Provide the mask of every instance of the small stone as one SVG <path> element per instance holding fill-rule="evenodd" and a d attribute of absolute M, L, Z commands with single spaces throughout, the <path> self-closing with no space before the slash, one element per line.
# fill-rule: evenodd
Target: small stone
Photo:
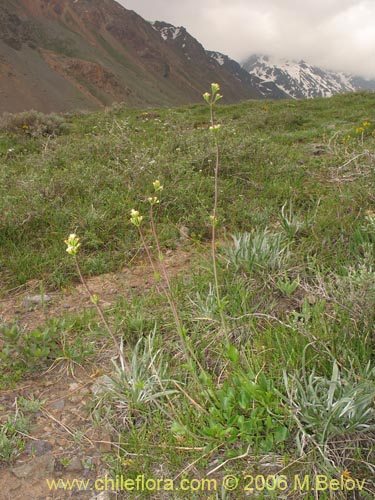
<path fill-rule="evenodd" d="M 78 471 L 82 471 L 84 468 L 84 467 L 80 458 L 75 456 L 76 457 L 73 457 L 70 463 L 66 468 L 65 470 L 68 471 L 74 472 Z"/>
<path fill-rule="evenodd" d="M 28 463 L 18 466 L 12 468 L 11 471 L 18 479 L 23 479 L 32 476 L 33 480 L 36 478 L 42 477 L 47 473 L 51 473 L 54 469 L 55 460 L 53 454 L 49 452 L 40 457 L 36 457 Z"/>
<path fill-rule="evenodd" d="M 45 294 L 41 294 L 37 295 L 34 295 L 25 297 L 23 300 L 23 306 L 27 308 L 34 306 L 41 306 L 51 301 L 52 299 L 49 295 Z"/>
<path fill-rule="evenodd" d="M 12 467 L 11 471 L 18 479 L 22 479 L 27 477 L 32 474 L 33 470 L 33 465 L 31 461 L 30 463 L 24 464 L 20 466 Z"/>
<path fill-rule="evenodd" d="M 318 156 L 326 154 L 327 152 L 326 148 L 324 144 L 314 144 L 311 149 L 312 154 Z"/>
<path fill-rule="evenodd" d="M 60 411 L 64 409 L 65 405 L 66 404 L 65 399 L 60 399 L 62 400 L 56 401 L 50 405 L 50 407 L 56 410 L 58 410 Z"/>
<path fill-rule="evenodd" d="M 40 456 L 52 450 L 52 445 L 48 441 L 40 440 L 32 440 L 27 444 L 26 448 L 26 452 L 31 456 Z"/>
<path fill-rule="evenodd" d="M 107 375 L 103 375 L 103 376 L 97 378 L 95 382 L 91 387 L 91 391 L 94 395 L 98 396 L 102 395 L 109 390 L 112 385 L 112 381 Z"/>

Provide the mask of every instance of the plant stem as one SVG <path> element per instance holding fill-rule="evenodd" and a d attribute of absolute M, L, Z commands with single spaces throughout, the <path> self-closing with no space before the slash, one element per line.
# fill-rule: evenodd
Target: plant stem
<path fill-rule="evenodd" d="M 88 286 L 86 281 L 84 278 L 79 265 L 76 255 L 74 255 L 74 259 L 75 263 L 81 282 L 84 287 L 92 302 L 95 306 L 99 316 L 102 321 L 114 344 L 120 359 L 122 366 L 127 369 L 129 368 L 129 364 L 124 355 L 123 351 L 120 346 L 107 320 L 106 319 L 102 309 L 98 301 L 97 297 L 94 297 Z"/>
<path fill-rule="evenodd" d="M 220 165 L 220 151 L 218 139 L 214 129 L 215 125 L 214 112 L 214 97 L 212 97 L 210 104 L 210 117 L 211 127 L 213 128 L 215 144 L 215 157 L 214 196 L 214 201 L 212 221 L 211 253 L 214 277 L 216 295 L 219 312 L 226 339 L 228 342 L 226 324 L 220 292 L 219 285 L 217 266 L 216 237 L 217 214 L 218 210 L 218 184 Z"/>
<path fill-rule="evenodd" d="M 166 286 L 161 283 L 161 287 L 169 303 L 181 342 L 186 359 L 188 362 L 192 358 L 203 372 L 203 369 L 185 336 L 185 331 L 181 323 L 177 307 L 173 297 L 173 293 L 168 274 L 164 264 L 163 256 L 157 232 L 153 211 L 153 206 L 151 203 L 150 210 L 150 221 L 153 237 L 156 244 L 158 255 L 158 259 Z M 155 266 L 152 260 L 150 253 L 147 248 L 146 248 L 146 252 L 153 268 L 156 272 Z M 144 238 L 140 228 L 139 229 L 143 245 L 146 247 Z M 194 372 L 194 377 L 196 378 L 195 370 Z"/>

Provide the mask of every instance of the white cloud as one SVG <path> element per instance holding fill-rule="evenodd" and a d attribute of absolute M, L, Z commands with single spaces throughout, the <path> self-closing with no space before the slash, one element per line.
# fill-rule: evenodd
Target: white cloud
<path fill-rule="evenodd" d="M 221 51 L 240 61 L 253 53 L 263 53 L 304 60 L 334 70 L 341 70 L 375 78 L 375 0 L 283 0 L 207 0 L 192 0 L 188 2 L 180 0 L 117 0 L 128 9 L 132 9 L 148 20 L 162 20 L 177 25 L 182 25 L 208 49 Z"/>

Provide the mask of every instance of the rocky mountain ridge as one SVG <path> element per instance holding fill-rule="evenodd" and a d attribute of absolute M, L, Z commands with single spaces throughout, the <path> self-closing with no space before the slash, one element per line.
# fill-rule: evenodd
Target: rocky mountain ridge
<path fill-rule="evenodd" d="M 258 79 L 258 88 L 264 98 L 305 98 L 328 97 L 340 93 L 344 93 L 363 90 L 375 90 L 375 80 L 366 80 L 360 77 L 339 72 L 335 72 L 323 69 L 312 65 L 304 61 L 292 61 L 287 59 L 277 58 L 265 55 L 253 55 L 244 61 L 242 66 L 252 76 Z"/>

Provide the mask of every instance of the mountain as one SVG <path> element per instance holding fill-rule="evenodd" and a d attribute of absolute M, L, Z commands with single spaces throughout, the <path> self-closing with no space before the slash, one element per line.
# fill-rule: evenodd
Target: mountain
<path fill-rule="evenodd" d="M 304 98 L 329 97 L 335 94 L 364 90 L 375 90 L 375 80 L 366 80 L 362 78 L 351 75 L 324 70 L 318 67 L 309 64 L 303 60 L 298 62 L 285 59 L 279 59 L 263 55 L 252 55 L 244 62 L 242 66 L 251 75 L 259 79 L 258 88 L 264 97 L 273 98 Z"/>
<path fill-rule="evenodd" d="M 244 85 L 250 88 L 254 89 L 254 94 L 252 97 L 262 98 L 263 96 L 258 87 L 260 82 L 258 78 L 252 75 L 247 71 L 236 61 L 230 58 L 226 55 L 219 52 L 211 51 L 206 50 L 206 55 L 213 61 L 220 65 L 223 70 L 225 70 L 236 78 L 240 82 Z"/>
<path fill-rule="evenodd" d="M 232 101 L 251 98 L 261 98 L 262 96 L 253 82 L 252 78 L 247 72 L 243 70 L 239 64 L 223 54 L 220 55 L 225 60 L 225 64 L 221 64 L 215 57 L 212 57 L 212 52 L 206 50 L 195 38 L 190 35 L 184 27 L 177 27 L 165 22 L 157 21 L 151 23 L 152 27 L 159 33 L 165 44 L 168 49 L 175 54 L 175 58 L 179 65 L 179 72 L 191 86 L 197 89 L 199 98 L 201 98 L 202 88 L 201 82 L 203 78 L 206 82 L 204 89 L 212 82 L 218 82 L 225 97 Z"/>
<path fill-rule="evenodd" d="M 218 81 L 227 102 L 262 96 L 251 84 L 252 79 L 243 71 L 242 79 L 210 57 L 199 42 L 189 35 L 184 28 L 176 28 L 165 23 L 150 23 L 134 12 L 126 9 L 113 0 L 2 0 L 0 7 L 0 113 L 6 111 L 14 112 L 33 108 L 45 112 L 97 108 L 123 100 L 130 105 L 171 105 L 200 101 L 202 93 L 209 88 L 211 82 Z"/>

